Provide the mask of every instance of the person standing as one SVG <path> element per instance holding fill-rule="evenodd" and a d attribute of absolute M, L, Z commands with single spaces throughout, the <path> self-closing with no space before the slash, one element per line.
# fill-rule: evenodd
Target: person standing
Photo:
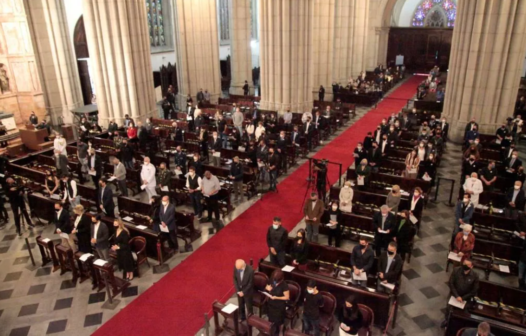
<path fill-rule="evenodd" d="M 61 203 L 65 203 L 67 199 L 68 200 L 70 204 L 71 212 L 73 208 L 80 204 L 81 198 L 78 194 L 77 186 L 77 182 L 70 177 L 69 174 L 65 174 L 67 175 L 62 176 L 63 186 L 64 184 L 64 191 L 63 189 L 64 196 Z"/>
<path fill-rule="evenodd" d="M 380 256 L 378 263 L 378 278 L 379 282 L 386 284 L 395 284 L 398 280 L 402 272 L 403 262 L 401 258 L 397 253 L 397 243 L 393 241 L 389 243 L 387 248 L 387 252 L 383 252 Z"/>
<path fill-rule="evenodd" d="M 102 178 L 99 182 L 100 187 L 98 193 L 98 198 L 97 200 L 98 206 L 106 215 L 111 217 L 115 217 L 115 205 L 113 199 L 113 193 L 111 187 L 107 186 L 107 182 L 106 178 Z"/>
<path fill-rule="evenodd" d="M 243 165 L 239 162 L 239 158 L 240 157 L 236 156 L 233 158 L 233 162 L 230 169 L 229 179 L 232 180 L 234 193 L 235 194 L 234 201 L 238 201 L 238 198 L 242 203 L 243 199 Z"/>
<path fill-rule="evenodd" d="M 455 223 L 454 227 L 453 236 L 455 236 L 462 228 L 464 224 L 469 224 L 473 215 L 474 211 L 474 207 L 473 202 L 472 204 L 470 200 L 472 195 L 465 193 L 462 200 L 458 201 L 455 208 Z"/>
<path fill-rule="evenodd" d="M 83 205 L 78 204 L 73 210 L 74 214 L 77 216 L 75 220 L 73 225 L 73 229 L 71 233 L 72 239 L 77 238 L 78 244 L 78 251 L 85 253 L 92 253 L 92 249 L 90 241 L 91 225 L 91 221 L 90 217 L 85 214 Z"/>
<path fill-rule="evenodd" d="M 117 258 L 119 269 L 123 270 L 126 274 L 126 281 L 132 281 L 134 274 L 134 260 L 132 254 L 131 248 L 129 244 L 130 234 L 127 228 L 125 228 L 123 221 L 120 219 L 116 219 L 113 224 L 116 230 L 115 233 L 114 245 L 110 248 L 117 253 Z"/>
<path fill-rule="evenodd" d="M 140 173 L 142 184 L 141 189 L 145 190 L 147 194 L 149 200 L 153 196 L 157 195 L 155 188 L 156 188 L 156 170 L 155 166 L 150 163 L 150 158 L 146 156 L 144 158 L 144 163 L 142 167 L 141 174 Z"/>
<path fill-rule="evenodd" d="M 214 131 L 212 134 L 212 148 L 211 146 L 212 154 L 212 164 L 215 166 L 220 166 L 221 162 L 221 151 L 223 147 L 223 140 L 218 136 L 218 132 Z"/>
<path fill-rule="evenodd" d="M 304 229 L 298 230 L 296 238 L 292 245 L 291 249 L 290 254 L 292 258 L 292 264 L 302 270 L 306 270 L 308 259 L 309 244 L 305 239 L 306 234 Z"/>
<path fill-rule="evenodd" d="M 84 184 L 85 178 L 85 174 L 89 173 L 88 172 L 88 145 L 84 142 L 80 140 L 78 140 L 77 145 L 77 155 L 79 162 L 81 165 L 81 173 L 79 174 L 80 182 Z"/>
<path fill-rule="evenodd" d="M 187 157 L 185 153 L 182 150 L 181 146 L 177 146 L 176 148 L 176 152 L 174 155 L 174 161 L 176 168 L 177 166 L 181 167 L 182 174 L 185 175 L 187 172 Z"/>
<path fill-rule="evenodd" d="M 279 158 L 274 152 L 274 148 L 270 148 L 269 151 L 268 159 L 267 160 L 268 164 L 269 176 L 269 190 L 272 191 L 276 191 L 277 193 L 277 176 L 278 172 Z"/>
<path fill-rule="evenodd" d="M 201 219 L 202 215 L 201 195 L 202 187 L 202 179 L 195 172 L 195 168 L 192 166 L 190 166 L 188 175 L 186 179 L 186 187 L 189 192 L 189 196 L 191 200 L 195 215 L 196 215 L 197 219 Z"/>
<path fill-rule="evenodd" d="M 281 226 L 281 217 L 274 217 L 272 226 L 268 228 L 267 235 L 267 245 L 269 249 L 271 263 L 277 265 L 281 267 L 285 266 L 285 251 L 288 234 L 287 230 Z"/>
<path fill-rule="evenodd" d="M 61 203 L 57 202 L 54 207 L 56 212 L 54 220 L 55 222 L 55 233 L 60 235 L 61 239 L 61 245 L 68 247 L 75 253 L 76 251 L 76 247 L 71 235 L 72 229 L 69 212 L 65 211 Z"/>
<path fill-rule="evenodd" d="M 206 202 L 208 217 L 208 221 L 211 222 L 212 220 L 212 212 L 217 222 L 220 220 L 219 206 L 218 201 L 218 194 L 221 188 L 219 180 L 216 176 L 212 175 L 210 171 L 205 171 L 205 177 L 202 181 L 202 192 Z"/>
<path fill-rule="evenodd" d="M 318 242 L 319 227 L 321 218 L 324 212 L 325 207 L 323 201 L 318 200 L 318 196 L 316 192 L 312 192 L 311 195 L 310 200 L 306 202 L 303 210 L 305 216 L 307 236 L 307 240 L 310 242 Z"/>
<path fill-rule="evenodd" d="M 89 175 L 91 175 L 92 181 L 96 189 L 98 190 L 99 186 L 99 181 L 102 175 L 102 162 L 101 158 L 97 155 L 94 148 L 91 148 L 89 151 L 88 163 Z"/>
<path fill-rule="evenodd" d="M 160 165 L 159 174 L 157 181 L 159 189 L 161 190 L 161 196 L 168 195 L 170 186 L 171 184 L 171 171 L 166 168 L 166 163 L 162 162 Z"/>
<path fill-rule="evenodd" d="M 320 325 L 320 309 L 324 304 L 324 298 L 318 290 L 315 280 L 310 279 L 307 284 L 306 292 L 304 298 L 303 323 L 303 328 L 304 332 L 310 335 L 311 331 L 314 333 L 314 336 L 319 336 L 320 334 L 319 323 Z"/>
<path fill-rule="evenodd" d="M 238 259 L 235 263 L 233 278 L 234 285 L 237 295 L 241 321 L 246 320 L 247 312 L 249 316 L 253 314 L 253 301 L 254 283 L 253 285 L 254 272 L 253 268 L 245 263 L 243 259 Z"/>
<path fill-rule="evenodd" d="M 122 164 L 118 158 L 114 158 L 113 162 L 114 166 L 114 171 L 113 175 L 116 179 L 117 181 L 118 187 L 121 193 L 121 196 L 128 196 L 127 186 L 126 181 L 126 169 L 123 163 Z"/>
<path fill-rule="evenodd" d="M 388 194 L 386 200 L 386 205 L 388 206 L 389 210 L 395 213 L 399 212 L 398 211 L 398 208 L 401 200 L 401 196 L 400 187 L 397 185 L 393 185 L 391 190 Z"/>
<path fill-rule="evenodd" d="M 395 216 L 389 212 L 387 205 L 382 205 L 380 209 L 382 211 L 374 213 L 373 220 L 373 225 L 375 229 L 375 236 L 374 243 L 376 251 L 376 255 L 380 257 L 381 250 L 387 248 L 388 245 L 391 239 L 394 234 L 395 226 Z"/>
<path fill-rule="evenodd" d="M 109 231 L 106 224 L 101 222 L 101 216 L 102 215 L 98 214 L 92 217 L 91 238 L 91 242 L 94 246 L 99 258 L 109 262 L 109 256 Z"/>
<path fill-rule="evenodd" d="M 344 184 L 343 188 L 341 188 L 339 195 L 340 206 L 340 210 L 344 212 L 352 213 L 352 206 L 353 194 L 354 194 L 351 183 L 350 181 L 346 181 Z"/>
<path fill-rule="evenodd" d="M 471 201 L 475 207 L 478 205 L 479 200 L 479 196 L 483 191 L 483 187 L 482 183 L 478 178 L 478 174 L 475 172 L 473 172 L 470 178 L 466 178 L 465 182 L 463 186 L 464 192 L 470 194 L 471 196 Z"/>
<path fill-rule="evenodd" d="M 38 118 L 33 110 L 32 112 L 31 110 L 31 114 L 29 118 L 29 122 L 34 126 L 36 126 L 38 123 Z"/>
<path fill-rule="evenodd" d="M 351 262 L 353 273 L 357 276 L 361 276 L 361 274 L 365 274 L 366 276 L 371 272 L 375 258 L 374 253 L 370 247 L 369 249 L 369 241 L 365 236 L 360 236 L 359 245 L 355 246 L 352 251 L 351 258 Z M 363 286 L 367 286 L 367 280 L 354 280 L 353 276 L 353 281 Z"/>
<path fill-rule="evenodd" d="M 31 229 L 34 228 L 26 208 L 24 200 L 23 191 L 12 178 L 8 177 L 6 180 L 8 188 L 6 195 L 8 196 L 11 207 L 14 217 L 17 234 L 21 236 L 20 212 L 22 213 L 28 225 Z"/>
<path fill-rule="evenodd" d="M 243 90 L 244 96 L 248 96 L 249 94 L 249 90 L 250 92 L 249 86 L 247 81 L 246 80 L 243 86 Z"/>
<path fill-rule="evenodd" d="M 341 229 L 341 212 L 338 205 L 338 201 L 333 201 L 330 208 L 328 212 L 329 216 L 329 222 L 326 226 L 329 228 L 329 232 L 328 245 L 333 247 L 332 242 L 334 238 L 334 247 L 340 247 Z"/>
<path fill-rule="evenodd" d="M 54 154 L 55 166 L 57 170 L 57 176 L 61 176 L 65 174 L 68 174 L 68 160 L 66 156 L 61 154 L 60 151 L 56 150 L 55 149 Z"/>
<path fill-rule="evenodd" d="M 131 143 L 129 143 L 127 139 L 124 139 L 123 142 L 121 150 L 121 158 L 124 164 L 127 169 L 133 169 L 134 165 L 133 160 L 135 151 Z"/>
<path fill-rule="evenodd" d="M 67 144 L 65 139 L 62 136 L 62 135 L 57 132 L 55 132 L 54 149 L 56 151 L 60 151 L 58 152 L 62 155 L 65 155 L 67 158 L 67 152 L 66 148 Z"/>
<path fill-rule="evenodd" d="M 320 84 L 319 93 L 319 101 L 323 102 L 324 101 L 325 91 L 324 87 L 321 85 Z"/>
<path fill-rule="evenodd" d="M 176 215 L 175 206 L 169 202 L 169 197 L 165 195 L 162 199 L 162 203 L 159 209 L 159 214 L 160 224 L 158 228 L 158 231 L 168 235 L 169 239 L 169 244 L 171 248 L 172 248 L 176 254 L 178 250 L 177 232 L 176 219 Z"/>
<path fill-rule="evenodd" d="M 272 323 L 270 331 L 270 336 L 279 336 L 280 330 L 285 321 L 286 315 L 286 303 L 290 297 L 290 292 L 287 284 L 284 280 L 284 276 L 283 271 L 278 269 L 273 272 L 271 276 L 270 282 L 265 288 L 267 292 L 271 295 L 267 303 L 268 311 L 268 320 Z"/>
<path fill-rule="evenodd" d="M 238 131 L 241 136 L 243 133 L 243 128 L 244 116 L 242 112 L 241 113 L 240 108 L 236 108 L 236 109 L 232 117 L 232 119 L 234 126 Z"/>
<path fill-rule="evenodd" d="M 400 220 L 396 230 L 396 235 L 393 239 L 398 245 L 397 251 L 403 261 L 406 259 L 406 254 L 410 253 L 412 246 L 412 242 L 416 233 L 416 230 L 412 222 L 408 219 L 410 215 L 407 210 L 403 210 L 400 214 Z"/>

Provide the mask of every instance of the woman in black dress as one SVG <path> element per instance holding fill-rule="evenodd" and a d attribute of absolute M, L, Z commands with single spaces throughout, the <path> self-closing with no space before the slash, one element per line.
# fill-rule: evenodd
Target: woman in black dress
<path fill-rule="evenodd" d="M 74 228 L 71 234 L 76 234 L 77 239 L 78 243 L 78 251 L 85 253 L 92 253 L 91 236 L 91 228 L 92 222 L 90 217 L 85 214 L 84 207 L 80 204 L 74 207 L 73 211 L 77 216 L 74 222 Z"/>
<path fill-rule="evenodd" d="M 333 201 L 329 210 L 329 223 L 326 224 L 329 230 L 328 246 L 332 246 L 333 238 L 335 241 L 335 247 L 340 247 L 341 227 L 341 212 L 337 201 Z"/>
<path fill-rule="evenodd" d="M 60 185 L 60 181 L 56 175 L 54 171 L 48 170 L 46 173 L 45 184 L 45 188 L 48 194 L 51 195 L 55 194 L 55 192 L 59 189 Z"/>
<path fill-rule="evenodd" d="M 129 231 L 124 226 L 124 224 L 121 219 L 116 219 L 114 222 L 114 227 L 116 228 L 114 244 L 111 249 L 117 252 L 117 257 L 119 268 L 126 272 L 126 280 L 131 281 L 133 278 L 134 262 L 129 243 L 130 237 Z"/>
<path fill-rule="evenodd" d="M 305 238 L 305 229 L 301 229 L 297 232 L 297 236 L 293 244 L 291 251 L 291 255 L 293 259 L 293 265 L 297 266 L 300 270 L 305 270 L 308 259 L 308 253 L 309 245 Z"/>
<path fill-rule="evenodd" d="M 267 285 L 265 289 L 268 291 L 271 296 L 267 304 L 268 306 L 268 318 L 272 325 L 270 331 L 270 336 L 279 336 L 280 329 L 284 323 L 286 315 L 286 302 L 289 300 L 290 294 L 288 286 L 284 280 L 284 272 L 278 269 L 273 272 L 271 276 L 271 283 Z"/>
<path fill-rule="evenodd" d="M 406 254 L 410 252 L 411 246 L 410 244 L 416 234 L 416 230 L 413 224 L 409 219 L 409 211 L 405 210 L 400 212 L 400 220 L 398 223 L 396 230 L 396 235 L 394 238 L 398 245 L 397 250 L 403 261 L 405 261 Z"/>
<path fill-rule="evenodd" d="M 363 324 L 363 317 L 358 305 L 356 298 L 353 294 L 345 300 L 345 304 L 342 308 L 340 314 L 340 323 L 339 336 L 345 336 L 349 335 L 356 336 L 361 328 Z"/>

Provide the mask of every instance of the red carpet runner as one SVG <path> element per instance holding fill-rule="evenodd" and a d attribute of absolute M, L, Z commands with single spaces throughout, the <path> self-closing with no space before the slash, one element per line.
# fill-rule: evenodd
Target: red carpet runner
<path fill-rule="evenodd" d="M 301 207 L 306 188 L 306 178 L 308 174 L 308 164 L 304 164 L 278 185 L 279 193 L 267 194 L 226 227 L 193 253 L 184 261 L 97 330 L 93 335 L 175 335 L 194 336 L 204 323 L 204 313 L 209 312 L 213 301 L 228 298 L 233 292 L 232 282 L 234 262 L 238 257 L 248 261 L 251 257 L 256 262 L 267 255 L 266 234 L 274 216 L 281 216 L 284 227 L 290 230 L 302 219 Z M 331 161 L 343 163 L 343 171 L 354 162 L 352 152 L 357 142 L 362 141 L 368 131 L 372 131 L 382 118 L 400 110 L 415 93 L 417 85 L 422 79 L 417 76 L 409 79 L 391 94 L 389 98 L 380 103 L 376 109 L 370 111 L 347 130 L 328 144 L 316 154 L 316 158 L 325 158 Z M 338 178 L 338 169 L 329 169 L 329 182 L 334 183 Z"/>

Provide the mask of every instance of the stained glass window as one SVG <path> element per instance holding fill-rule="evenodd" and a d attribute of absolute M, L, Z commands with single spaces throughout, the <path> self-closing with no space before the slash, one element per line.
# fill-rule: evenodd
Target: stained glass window
<path fill-rule="evenodd" d="M 164 25 L 163 4 L 163 0 L 145 0 L 146 2 L 147 17 L 150 41 L 150 45 L 153 47 L 157 47 L 166 46 L 166 39 Z"/>
<path fill-rule="evenodd" d="M 450 28 L 454 27 L 454 23 L 456 18 L 456 4 L 451 0 L 423 0 L 416 9 L 412 21 L 412 26 L 417 27 L 436 27 L 440 24 L 441 27 L 446 27 Z"/>

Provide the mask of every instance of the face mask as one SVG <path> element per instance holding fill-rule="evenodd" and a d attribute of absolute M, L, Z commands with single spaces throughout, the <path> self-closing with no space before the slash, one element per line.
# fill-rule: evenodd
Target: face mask
<path fill-rule="evenodd" d="M 297 240 L 301 240 L 303 237 L 300 235 L 299 234 L 296 238 Z"/>
<path fill-rule="evenodd" d="M 463 232 L 464 237 L 465 236 L 468 236 L 469 234 L 469 232 Z"/>
<path fill-rule="evenodd" d="M 168 202 L 163 201 L 162 203 L 164 206 L 168 205 Z"/>
<path fill-rule="evenodd" d="M 56 209 L 54 210 L 58 213 L 60 210 L 61 209 Z"/>
<path fill-rule="evenodd" d="M 279 227 L 279 225 L 277 225 L 273 224 L 272 227 L 273 225 L 273 229 L 277 230 Z"/>
<path fill-rule="evenodd" d="M 313 294 L 314 292 L 315 291 L 311 289 L 307 289 L 307 291 L 309 294 Z"/>
<path fill-rule="evenodd" d="M 392 251 L 391 251 L 387 251 L 387 252 L 389 256 L 392 256 L 396 253 Z"/>
<path fill-rule="evenodd" d="M 366 163 L 361 163 L 361 166 L 366 166 Z"/>
<path fill-rule="evenodd" d="M 469 161 L 474 161 L 475 159 L 474 158 L 470 158 Z"/>
<path fill-rule="evenodd" d="M 520 186 L 514 186 L 515 191 L 516 190 L 519 190 L 520 188 Z"/>
<path fill-rule="evenodd" d="M 463 264 L 465 265 L 462 265 L 463 270 L 465 271 L 469 271 L 471 268 L 467 265 Z"/>
<path fill-rule="evenodd" d="M 360 248 L 364 249 L 367 248 L 367 245 L 365 244 L 360 246 L 362 247 Z"/>

